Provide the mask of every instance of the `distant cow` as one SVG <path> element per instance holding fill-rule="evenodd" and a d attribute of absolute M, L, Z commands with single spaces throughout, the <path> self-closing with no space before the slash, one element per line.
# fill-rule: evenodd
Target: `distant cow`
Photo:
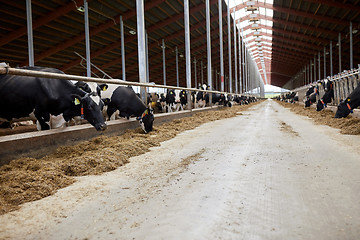
<path fill-rule="evenodd" d="M 316 98 L 319 93 L 318 89 L 318 85 L 313 85 L 315 86 L 311 86 L 306 93 L 306 96 L 305 107 L 309 107 L 314 103 L 316 102 Z"/>
<path fill-rule="evenodd" d="M 338 107 L 337 111 L 335 115 L 335 118 L 341 118 L 346 117 L 351 113 L 353 112 L 353 109 L 358 108 L 356 107 L 360 106 L 360 83 L 349 96 L 343 101 L 342 100 L 338 106 Z"/>
<path fill-rule="evenodd" d="M 132 116 L 136 117 L 145 133 L 152 131 L 153 127 L 154 116 L 151 109 L 149 109 L 141 99 L 137 96 L 132 87 L 125 87 L 112 84 L 109 84 L 109 89 L 102 94 L 106 106 L 104 109 L 105 115 L 107 115 L 107 119 L 115 119 L 114 113 L 119 111 L 119 116 L 128 118 Z"/>
<path fill-rule="evenodd" d="M 329 80 L 325 80 L 323 83 L 323 88 L 324 86 L 325 93 L 322 98 L 318 100 L 317 105 L 316 111 L 320 111 L 326 107 L 329 102 L 330 104 L 333 98 L 334 100 L 334 94 L 333 83 Z"/>
<path fill-rule="evenodd" d="M 20 76 L 8 75 L 0 75 L 0 117 L 10 121 L 21 118 L 30 117 L 38 121 L 38 130 L 43 130 L 50 129 L 50 117 L 54 116 L 59 118 L 63 121 L 67 122 L 76 116 L 83 115 L 86 120 L 98 130 L 105 130 L 107 126 L 102 115 L 101 110 L 104 104 L 95 92 L 88 93 L 78 88 L 68 80 L 56 79 L 51 79 L 39 77 Z M 37 67 L 22 67 L 22 69 L 64 74 L 62 71 L 53 68 Z"/>

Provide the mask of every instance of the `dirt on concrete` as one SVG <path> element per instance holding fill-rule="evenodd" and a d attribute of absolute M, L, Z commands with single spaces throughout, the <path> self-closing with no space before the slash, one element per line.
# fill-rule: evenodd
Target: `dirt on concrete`
<path fill-rule="evenodd" d="M 177 119 L 159 126 L 154 126 L 154 130 L 148 134 L 144 134 L 140 128 L 133 130 L 129 130 L 119 136 L 110 137 L 100 136 L 73 146 L 64 146 L 59 148 L 53 153 L 40 159 L 30 158 L 22 158 L 13 160 L 7 165 L 0 167 L 0 214 L 2 214 L 18 209 L 21 204 L 28 202 L 37 200 L 54 194 L 57 190 L 65 187 L 75 182 L 75 176 L 96 175 L 111 171 L 127 163 L 130 157 L 138 156 L 148 151 L 152 147 L 159 146 L 161 142 L 165 141 L 174 137 L 179 133 L 196 127 L 206 122 L 213 121 L 225 118 L 233 117 L 257 103 L 249 105 L 235 106 L 231 108 L 224 108 L 220 110 L 196 113 L 191 117 Z"/>
<path fill-rule="evenodd" d="M 296 113 L 310 118 L 317 124 L 327 125 L 335 128 L 340 129 L 340 133 L 344 134 L 353 135 L 360 135 L 360 119 L 355 117 L 349 116 L 345 118 L 334 118 L 335 114 L 333 111 L 326 109 L 318 112 L 313 108 L 306 108 L 299 104 L 294 104 L 278 101 L 276 102 Z"/>

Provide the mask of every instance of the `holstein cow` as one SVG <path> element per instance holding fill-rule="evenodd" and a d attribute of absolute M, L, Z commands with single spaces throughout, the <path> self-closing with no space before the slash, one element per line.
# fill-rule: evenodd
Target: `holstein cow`
<path fill-rule="evenodd" d="M 0 118 L 4 118 L 8 121 L 31 116 L 30 117 L 38 121 L 38 130 L 42 130 L 51 129 L 50 120 L 51 116 L 60 118 L 63 122 L 67 122 L 76 116 L 82 116 L 92 125 L 98 130 L 105 130 L 107 126 L 102 115 L 102 111 L 103 103 L 96 93 L 88 93 L 78 88 L 68 80 L 54 79 L 50 79 L 39 77 L 20 76 L 8 75 L 2 75 L 0 78 Z M 25 69 L 30 70 L 64 74 L 62 71 L 53 68 L 37 67 L 23 67 L 20 69 Z"/>
<path fill-rule="evenodd" d="M 316 97 L 319 93 L 318 89 L 318 85 L 313 85 L 315 86 L 310 87 L 306 93 L 306 96 L 305 107 L 310 107 L 312 103 L 315 103 L 316 101 Z"/>
<path fill-rule="evenodd" d="M 137 96 L 132 87 L 125 87 L 112 84 L 109 84 L 109 89 L 102 94 L 106 106 L 104 109 L 105 115 L 107 115 L 107 119 L 115 119 L 115 113 L 119 110 L 119 116 L 128 118 L 132 116 L 136 117 L 145 133 L 152 131 L 153 127 L 154 116 L 151 109 L 147 107 L 143 101 Z"/>
<path fill-rule="evenodd" d="M 317 105 L 316 111 L 320 111 L 326 107 L 327 107 L 327 104 L 331 102 L 334 97 L 334 93 L 333 84 L 330 80 L 326 80 L 322 83 L 325 91 L 325 93 L 322 98 L 318 100 Z"/>
<path fill-rule="evenodd" d="M 167 89 L 166 100 L 166 104 L 167 112 L 171 112 L 176 109 L 176 95 L 175 90 L 171 89 Z"/>
<path fill-rule="evenodd" d="M 356 107 L 360 106 L 360 83 L 349 96 L 343 101 L 342 100 L 338 106 L 338 107 L 337 111 L 335 115 L 335 118 L 341 118 L 346 117 L 351 113 L 353 112 L 353 109 L 358 108 Z"/>

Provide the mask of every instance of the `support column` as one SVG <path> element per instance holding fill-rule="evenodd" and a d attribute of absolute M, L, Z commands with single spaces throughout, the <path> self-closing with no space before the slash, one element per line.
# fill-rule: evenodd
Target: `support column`
<path fill-rule="evenodd" d="M 232 64 L 231 49 L 231 32 L 230 21 L 231 17 L 230 12 L 230 0 L 228 0 L 227 11 L 228 29 L 228 46 L 229 64 L 229 92 L 232 93 L 232 67 L 231 62 Z"/>
<path fill-rule="evenodd" d="M 85 36 L 86 50 L 86 54 L 87 72 L 87 77 L 91 77 L 91 66 L 90 49 L 90 45 L 89 28 L 88 11 L 88 5 L 86 0 L 84 0 L 84 4 L 85 12 L 84 16 L 85 24 Z"/>
<path fill-rule="evenodd" d="M 238 75 L 237 70 L 237 49 L 236 32 L 236 26 L 235 22 L 236 16 L 235 7 L 234 9 L 234 22 L 233 26 L 234 38 L 234 57 L 235 63 L 234 61 L 235 67 L 234 65 L 235 73 L 235 93 L 238 94 L 238 82 L 237 73 Z"/>
<path fill-rule="evenodd" d="M 161 48 L 162 47 L 163 63 L 163 82 L 166 87 L 166 66 L 165 51 L 165 43 L 163 38 L 162 40 L 162 44 Z"/>
<path fill-rule="evenodd" d="M 339 47 L 338 45 L 339 49 L 339 72 L 340 74 L 342 70 L 341 63 L 341 33 L 339 33 L 338 39 L 338 43 Z"/>
<path fill-rule="evenodd" d="M 186 78 L 187 88 L 191 88 L 191 64 L 190 45 L 190 32 L 189 9 L 189 0 L 184 0 L 184 17 L 185 37 L 185 47 L 186 67 Z M 187 95 L 188 102 L 189 104 L 188 105 L 190 109 L 190 111 L 192 110 L 191 101 L 191 94 L 189 91 Z"/>
<path fill-rule="evenodd" d="M 314 55 L 314 81 L 317 81 L 316 76 L 317 78 L 316 73 L 316 58 Z"/>
<path fill-rule="evenodd" d="M 219 34 L 220 52 L 220 72 L 221 88 L 222 93 L 224 90 L 224 73 L 223 56 L 223 38 L 222 21 L 222 0 L 220 0 L 218 1 L 219 15 Z"/>
<path fill-rule="evenodd" d="M 211 40 L 210 17 L 210 7 L 209 0 L 206 0 L 206 25 L 207 43 L 207 70 L 208 84 L 211 91 L 213 88 L 212 79 L 212 75 L 211 56 Z M 211 107 L 212 103 L 212 94 L 209 94 L 210 100 L 209 102 Z"/>
<path fill-rule="evenodd" d="M 241 45 L 240 30 L 238 32 L 238 38 L 239 54 L 239 59 L 238 57 L 239 61 L 239 94 L 243 93 L 242 92 L 242 65 L 241 50 Z"/>
<path fill-rule="evenodd" d="M 320 50 L 318 53 L 318 80 L 322 79 L 321 78 L 321 69 L 320 54 Z"/>
<path fill-rule="evenodd" d="M 179 87 L 179 74 L 178 59 L 178 49 L 176 45 L 175 49 L 176 57 L 176 73 L 177 87 Z M 196 63 L 195 65 L 195 80 L 196 78 Z"/>
<path fill-rule="evenodd" d="M 143 0 L 136 0 L 137 25 L 138 50 L 138 54 L 139 74 L 139 82 L 142 83 L 146 83 L 147 81 L 146 64 L 146 59 L 145 38 L 145 32 L 144 11 L 144 4 Z M 146 88 L 145 87 L 141 87 L 140 96 L 141 94 L 141 99 L 147 104 Z"/>
<path fill-rule="evenodd" d="M 324 79 L 326 79 L 326 48 L 325 46 L 323 52 L 324 50 L 324 58 L 323 56 L 324 64 Z"/>
<path fill-rule="evenodd" d="M 333 76 L 333 66 L 332 51 L 332 41 L 330 41 L 330 76 Z"/>
<path fill-rule="evenodd" d="M 350 22 L 350 33 L 349 31 L 350 37 L 350 69 L 353 69 L 353 38 L 352 34 L 353 36 L 352 29 L 352 22 Z"/>
<path fill-rule="evenodd" d="M 122 80 L 126 81 L 126 77 L 125 60 L 125 53 L 124 36 L 124 32 L 122 16 L 120 16 L 120 24 L 121 40 L 121 49 L 122 65 Z"/>
<path fill-rule="evenodd" d="M 26 0 L 26 5 L 27 21 L 27 25 L 28 43 L 28 52 L 29 66 L 32 67 L 34 66 L 34 57 L 33 42 L 33 38 L 32 19 L 32 15 L 31 0 Z"/>
<path fill-rule="evenodd" d="M 195 81 L 195 88 L 198 88 L 197 77 L 197 65 L 196 56 L 194 59 L 194 67 Z"/>

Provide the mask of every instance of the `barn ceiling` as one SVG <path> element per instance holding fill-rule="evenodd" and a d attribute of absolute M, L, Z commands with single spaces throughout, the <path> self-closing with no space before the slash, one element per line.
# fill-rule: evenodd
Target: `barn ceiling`
<path fill-rule="evenodd" d="M 274 21 L 272 26 L 262 26 L 263 36 L 270 35 L 270 40 L 264 37 L 263 42 L 270 41 L 264 54 L 268 82 L 274 85 L 282 86 L 312 60 L 319 51 L 323 54 L 324 45 L 329 50 L 330 41 L 333 40 L 333 59 L 334 69 L 338 69 L 338 53 L 336 43 L 340 31 L 342 40 L 342 69 L 349 69 L 349 24 L 352 20 L 354 30 L 360 29 L 360 0 L 329 1 L 321 0 L 292 1 L 275 0 L 273 4 L 259 0 L 254 2 L 260 7 L 273 10 L 273 19 L 260 13 L 258 17 Z M 70 74 L 82 75 L 86 73 L 85 64 L 76 53 L 85 56 L 84 13 L 78 10 L 83 6 L 83 0 L 32 0 L 32 10 L 35 65 L 53 67 Z M 122 78 L 120 30 L 119 20 L 121 15 L 124 21 L 125 37 L 126 79 L 130 81 L 138 81 L 137 39 L 136 32 L 136 1 L 110 0 L 88 0 L 89 8 L 90 41 L 92 63 L 114 78 Z M 176 85 L 175 47 L 177 47 L 180 55 L 184 55 L 184 35 L 183 0 L 149 0 L 144 2 L 146 27 L 148 34 L 150 81 L 159 84 L 163 84 L 162 54 L 161 41 L 165 39 L 166 49 L 166 72 L 168 85 Z M 2 1 L 0 12 L 0 61 L 8 62 L 12 67 L 28 65 L 28 52 L 26 18 L 26 1 Z M 201 64 L 206 67 L 206 45 L 205 0 L 190 0 L 191 46 L 192 61 L 197 60 L 197 82 L 201 81 Z M 212 68 L 219 71 L 219 48 L 218 0 L 210 0 L 211 24 Z M 223 29 L 225 74 L 228 75 L 227 14 L 226 4 L 223 0 Z M 360 41 L 359 32 L 354 31 L 354 65 L 360 64 Z M 185 75 L 185 58 L 179 56 L 180 86 L 186 86 Z M 246 6 L 246 1 L 231 0 L 239 11 Z M 234 16 L 237 21 L 249 21 L 247 16 L 238 14 Z M 253 55 L 261 70 L 260 58 L 256 58 L 258 54 L 254 49 Z M 194 63 L 192 69 L 192 86 L 194 86 Z M 92 68 L 93 73 L 103 77 L 100 72 Z M 206 68 L 203 72 L 203 80 L 207 79 Z"/>

